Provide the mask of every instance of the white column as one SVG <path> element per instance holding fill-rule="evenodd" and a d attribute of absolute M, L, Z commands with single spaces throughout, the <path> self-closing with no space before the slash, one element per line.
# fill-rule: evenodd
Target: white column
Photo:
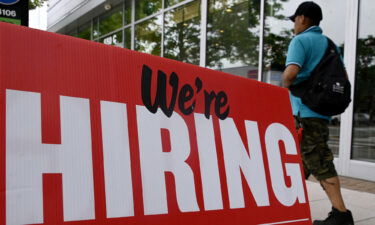
<path fill-rule="evenodd" d="M 347 0 L 346 3 L 345 39 L 345 43 L 344 60 L 348 75 L 351 85 L 351 95 L 352 101 L 346 110 L 341 116 L 340 134 L 339 155 L 339 164 L 337 168 L 338 172 L 342 175 L 349 175 L 349 168 L 351 156 L 352 142 L 353 117 L 353 113 L 355 85 L 355 74 L 357 37 L 358 33 L 359 11 L 359 1 L 355 0 Z"/>
<path fill-rule="evenodd" d="M 200 12 L 201 18 L 201 26 L 200 45 L 200 64 L 198 64 L 202 67 L 205 67 L 206 65 L 206 50 L 207 32 L 207 17 L 209 12 L 208 11 L 208 0 L 201 0 L 201 14 Z"/>

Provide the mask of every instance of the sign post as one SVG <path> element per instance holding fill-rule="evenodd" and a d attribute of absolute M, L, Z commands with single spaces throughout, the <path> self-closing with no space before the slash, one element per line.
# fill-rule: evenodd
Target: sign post
<path fill-rule="evenodd" d="M 28 8 L 28 0 L 0 0 L 0 21 L 1 21 L 18 25 L 28 26 L 29 13 Z"/>
<path fill-rule="evenodd" d="M 0 22 L 0 115 L 0 224 L 9 225 L 69 225 L 117 225 L 121 224 L 148 225 L 242 225 L 278 224 L 311 225 L 310 209 L 292 114 L 287 90 L 279 87 L 180 62 L 116 47 Z"/>

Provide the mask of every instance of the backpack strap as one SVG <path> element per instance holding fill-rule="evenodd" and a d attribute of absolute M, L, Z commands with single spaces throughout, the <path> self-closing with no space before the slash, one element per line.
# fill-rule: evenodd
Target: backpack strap
<path fill-rule="evenodd" d="M 297 84 L 294 84 L 289 87 L 289 89 L 294 96 L 299 97 L 301 98 L 309 88 L 310 84 L 311 76 L 305 80 L 302 81 Z M 326 57 L 332 50 L 336 52 L 338 55 L 338 51 L 336 46 L 332 40 L 326 36 L 325 36 L 327 40 L 327 47 L 323 56 L 320 60 L 319 62 L 316 66 L 311 72 L 312 75 L 316 69 Z"/>
<path fill-rule="evenodd" d="M 336 45 L 331 39 L 326 36 L 328 42 L 327 49 L 334 50 L 336 54 L 340 54 Z"/>

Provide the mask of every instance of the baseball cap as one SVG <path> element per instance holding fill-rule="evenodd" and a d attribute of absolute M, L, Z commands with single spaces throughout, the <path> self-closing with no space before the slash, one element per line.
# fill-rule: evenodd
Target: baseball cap
<path fill-rule="evenodd" d="M 319 23 L 322 19 L 323 18 L 322 11 L 319 5 L 311 1 L 308 1 L 301 3 L 296 10 L 294 14 L 294 15 L 287 17 L 294 22 L 296 17 L 296 16 L 303 15 L 309 18 L 315 22 L 315 23 Z"/>

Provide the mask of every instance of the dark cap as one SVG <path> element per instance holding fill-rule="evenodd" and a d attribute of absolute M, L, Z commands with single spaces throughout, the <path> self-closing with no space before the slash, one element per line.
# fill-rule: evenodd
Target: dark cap
<path fill-rule="evenodd" d="M 307 1 L 300 4 L 293 15 L 288 17 L 288 18 L 294 22 L 296 16 L 303 15 L 311 19 L 314 23 L 319 24 L 319 23 L 322 19 L 323 18 L 322 11 L 319 5 L 311 1 Z"/>

